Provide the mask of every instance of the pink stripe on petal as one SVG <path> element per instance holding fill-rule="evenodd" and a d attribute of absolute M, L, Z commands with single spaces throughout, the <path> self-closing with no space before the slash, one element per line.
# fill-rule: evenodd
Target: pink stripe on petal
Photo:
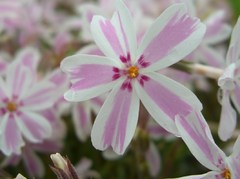
<path fill-rule="evenodd" d="M 107 146 L 111 146 L 116 131 L 116 139 L 115 143 L 113 147 L 116 148 L 118 144 L 119 146 L 120 144 L 120 151 L 124 150 L 123 149 L 125 136 L 126 134 L 126 128 L 128 117 L 130 107 L 131 103 L 131 93 L 126 90 L 119 90 L 119 91 L 116 95 L 113 106 L 112 110 L 107 120 L 104 131 L 105 131 L 104 134 L 103 139 L 104 137 L 104 145 Z"/>
<path fill-rule="evenodd" d="M 224 153 L 220 150 L 214 142 L 208 126 L 205 120 L 201 114 L 193 112 L 193 113 L 186 117 L 181 116 L 177 116 L 176 119 L 176 124 L 183 139 L 192 153 L 197 159 L 201 163 L 208 168 L 212 170 L 217 170 L 226 168 L 226 166 L 224 162 L 225 161 L 225 157 Z"/>
<path fill-rule="evenodd" d="M 25 150 L 23 154 L 23 158 L 24 164 L 28 172 L 31 177 L 37 177 L 42 178 L 44 174 L 44 169 L 43 164 L 39 157 L 31 150 L 30 151 L 30 147 L 26 149 Z"/>
<path fill-rule="evenodd" d="M 84 106 L 88 104 L 85 102 L 81 102 L 83 103 L 78 103 L 74 104 L 73 109 L 73 120 L 76 133 L 78 137 L 81 141 L 86 141 L 87 137 L 89 137 L 91 130 L 92 125 L 91 118 L 91 113 L 90 109 L 86 106 Z"/>
<path fill-rule="evenodd" d="M 134 91 L 124 90 L 121 89 L 121 82 L 112 90 L 102 107 L 94 123 L 91 136 L 93 145 L 98 149 L 104 150 L 111 146 L 115 152 L 119 154 L 123 154 L 123 153 L 130 142 L 134 134 L 137 123 L 139 107 L 139 100 Z"/>
<path fill-rule="evenodd" d="M 161 110 L 173 120 L 174 120 L 175 116 L 175 115 L 179 114 L 186 115 L 191 111 L 193 110 L 192 106 L 191 106 L 178 96 L 168 89 L 161 84 L 156 81 L 152 79 L 149 80 L 144 82 L 144 86 L 142 86 L 143 88 L 149 96 Z"/>
<path fill-rule="evenodd" d="M 103 21 L 103 20 L 98 23 L 100 23 L 100 27 L 106 39 L 111 47 L 117 55 L 117 56 L 124 55 L 123 50 L 121 46 L 120 42 L 118 38 L 117 33 L 115 28 L 111 22 L 112 21 L 107 20 Z"/>
<path fill-rule="evenodd" d="M 6 120 L 5 128 L 4 128 L 2 133 L 1 134 L 1 150 L 2 150 L 4 154 L 8 155 L 12 155 L 13 153 L 18 154 L 20 154 L 20 149 L 24 144 L 20 131 L 17 125 L 15 120 L 16 120 L 13 115 L 10 115 Z M 3 120 L 5 120 L 4 118 Z"/>
<path fill-rule="evenodd" d="M 153 63 L 164 58 L 165 56 L 169 55 L 176 46 L 186 39 L 194 32 L 199 20 L 190 18 L 187 14 L 180 16 L 177 12 L 170 20 L 160 32 L 154 38 L 143 52 L 144 59 L 146 62 Z"/>
<path fill-rule="evenodd" d="M 98 85 L 104 84 L 113 81 L 112 77 L 113 77 L 114 74 L 113 67 L 111 66 L 96 64 L 84 64 L 78 67 L 77 67 L 70 72 L 70 78 L 72 79 L 72 83 L 73 83 L 71 87 L 72 90 L 80 90 L 89 88 L 94 87 Z"/>
<path fill-rule="evenodd" d="M 24 134 L 25 138 L 34 143 L 41 142 L 45 139 L 49 137 L 50 137 L 51 133 L 52 133 L 52 129 L 50 124 L 46 119 L 41 116 L 37 114 L 28 112 L 29 113 L 21 113 L 19 116 L 18 126 L 21 128 L 21 132 Z"/>

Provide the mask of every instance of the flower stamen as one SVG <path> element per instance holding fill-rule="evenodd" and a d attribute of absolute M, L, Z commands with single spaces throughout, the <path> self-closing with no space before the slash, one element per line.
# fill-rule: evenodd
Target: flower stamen
<path fill-rule="evenodd" d="M 6 107 L 9 112 L 13 112 L 17 110 L 17 106 L 13 101 L 12 103 L 11 101 L 7 103 L 7 107 Z"/>
<path fill-rule="evenodd" d="M 138 73 L 139 69 L 135 66 L 131 66 L 128 70 L 128 77 L 132 78 L 136 78 L 138 76 L 139 72 Z"/>
<path fill-rule="evenodd" d="M 231 179 L 231 174 L 229 170 L 230 169 L 225 169 L 225 170 L 222 174 L 222 175 L 224 178 L 225 179 Z"/>

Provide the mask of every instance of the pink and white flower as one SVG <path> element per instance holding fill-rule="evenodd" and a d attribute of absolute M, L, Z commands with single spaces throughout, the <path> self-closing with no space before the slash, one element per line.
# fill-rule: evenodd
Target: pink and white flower
<path fill-rule="evenodd" d="M 21 147 L 24 146 L 24 142 L 23 138 L 33 143 L 38 143 L 51 136 L 52 131 L 50 123 L 44 117 L 39 114 L 39 112 L 48 108 L 52 106 L 55 98 L 54 89 L 56 89 L 55 85 L 46 80 L 43 80 L 36 83 L 36 77 L 38 76 L 33 74 L 33 70 L 36 70 L 36 66 L 39 59 L 36 51 L 30 48 L 28 48 L 21 51 L 17 56 L 15 61 L 10 64 L 6 72 L 5 78 L 0 78 L 0 147 L 1 151 L 6 155 L 17 154 L 21 154 Z"/>
<path fill-rule="evenodd" d="M 240 112 L 240 82 L 239 78 L 240 72 L 240 64 L 239 62 L 240 52 L 239 48 L 240 44 L 240 38 L 239 34 L 240 28 L 240 18 L 239 18 L 237 23 L 234 28 L 232 33 L 231 40 L 227 54 L 226 59 L 226 67 L 223 74 L 222 75 L 218 80 L 218 84 L 222 90 L 222 98 L 221 102 L 222 108 L 220 121 L 218 133 L 220 138 L 225 141 L 231 137 L 235 128 L 236 128 L 237 119 L 237 115 L 235 110 L 232 105 L 231 102 L 232 101 L 234 105 L 238 112 Z"/>
<path fill-rule="evenodd" d="M 60 64 L 63 71 L 69 74 L 72 85 L 69 91 L 64 94 L 66 100 L 73 101 L 82 101 L 90 99 L 110 90 L 111 91 L 99 113 L 94 123 L 91 136 L 93 145 L 98 149 L 104 150 L 111 146 L 117 154 L 122 154 L 130 143 L 137 125 L 139 107 L 140 99 L 148 111 L 159 124 L 172 133 L 178 134 L 174 121 L 175 114 L 187 115 L 192 111 L 200 111 L 202 107 L 201 103 L 193 93 L 179 84 L 162 75 L 158 74 L 156 71 L 169 66 L 181 60 L 198 46 L 205 32 L 205 25 L 200 23 L 199 19 L 190 17 L 184 4 L 177 4 L 170 7 L 157 19 L 143 38 L 141 43 L 137 45 L 136 35 L 130 13 L 125 5 L 122 1 L 118 1 L 117 6 L 117 10 L 110 21 L 100 16 L 94 16 L 91 26 L 91 31 L 96 43 L 101 50 L 107 57 L 87 55 L 80 54 L 68 57 Z"/>
<path fill-rule="evenodd" d="M 240 163 L 240 154 L 239 150 L 240 144 L 240 138 L 239 136 L 233 148 L 232 154 L 228 158 L 224 153 L 215 143 L 211 134 L 211 132 L 204 118 L 201 114 L 195 113 L 194 112 L 185 117 L 177 115 L 176 118 L 176 124 L 180 134 L 183 140 L 186 144 L 191 152 L 199 162 L 211 171 L 205 174 L 185 177 L 182 178 L 187 179 L 187 178 L 191 179 L 193 178 L 204 179 L 236 179 L 240 178 L 240 169 L 239 171 Z"/>

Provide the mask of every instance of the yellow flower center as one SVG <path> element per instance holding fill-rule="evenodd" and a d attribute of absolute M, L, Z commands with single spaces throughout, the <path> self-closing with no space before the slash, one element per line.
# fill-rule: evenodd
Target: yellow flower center
<path fill-rule="evenodd" d="M 128 76 L 131 78 L 136 78 L 137 77 L 139 73 L 138 72 L 139 69 L 135 66 L 131 66 L 128 70 Z"/>
<path fill-rule="evenodd" d="M 13 102 L 9 101 L 11 102 L 8 102 L 7 106 L 7 110 L 10 112 L 12 112 L 16 111 L 17 107 L 17 105 Z"/>
<path fill-rule="evenodd" d="M 223 173 L 222 175 L 224 178 L 225 179 L 231 179 L 231 174 L 229 170 L 230 169 L 226 169 Z"/>

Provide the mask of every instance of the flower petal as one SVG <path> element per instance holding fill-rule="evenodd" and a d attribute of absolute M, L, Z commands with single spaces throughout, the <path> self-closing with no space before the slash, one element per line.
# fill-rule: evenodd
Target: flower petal
<path fill-rule="evenodd" d="M 184 115 L 188 115 L 192 111 L 198 110 L 199 112 L 202 108 L 202 105 L 195 95 L 191 91 L 172 80 L 162 75 L 153 72 L 151 73 L 145 74 L 149 79 L 145 81 L 143 85 L 138 82 L 135 83 L 137 93 L 143 104 L 148 111 L 155 120 L 164 128 L 173 134 L 178 135 L 174 121 L 175 115 L 179 114 Z"/>
<path fill-rule="evenodd" d="M 25 66 L 19 63 L 13 63 L 8 67 L 6 77 L 6 83 L 8 87 L 10 92 L 8 93 L 12 94 L 11 99 L 12 97 L 16 97 L 20 98 L 24 95 L 25 95 L 33 81 L 33 76 L 30 70 Z"/>
<path fill-rule="evenodd" d="M 235 87 L 235 80 L 234 82 L 235 75 L 236 65 L 237 64 L 233 63 L 231 64 L 224 70 L 223 74 L 219 77 L 218 81 L 218 85 L 222 88 L 220 89 L 227 90 L 233 90 Z"/>
<path fill-rule="evenodd" d="M 99 48 L 94 44 L 95 45 L 92 44 L 90 45 L 88 45 L 82 48 L 76 53 L 81 54 L 85 54 L 94 55 L 101 56 L 105 56 Z"/>
<path fill-rule="evenodd" d="M 120 0 L 118 0 L 117 3 L 117 10 L 110 21 L 100 16 L 94 16 L 92 21 L 91 24 L 91 28 L 92 34 L 96 43 L 103 53 L 107 56 L 111 57 L 115 59 L 119 59 L 120 55 L 126 57 L 129 53 L 131 57 L 130 58 L 135 59 L 137 44 L 136 35 L 131 15 L 128 9 L 124 3 Z"/>
<path fill-rule="evenodd" d="M 116 67 L 118 68 L 118 64 L 113 60 L 109 58 L 97 56 L 86 55 L 82 55 L 78 54 L 80 55 L 76 55 L 68 57 L 61 63 L 61 68 L 64 72 L 68 74 L 71 80 L 72 85 L 69 91 L 65 93 L 64 97 L 69 101 L 83 101 L 98 96 L 103 93 L 108 91 L 113 88 L 117 80 L 113 79 L 114 73 L 113 68 Z"/>
<path fill-rule="evenodd" d="M 49 108 L 50 107 L 55 103 L 58 96 L 59 96 L 57 92 L 56 94 L 57 86 L 54 85 L 54 84 L 47 81 L 42 81 L 42 82 L 35 84 L 34 85 L 22 99 L 23 106 L 20 108 L 23 110 L 31 110 L 38 111 Z"/>
<path fill-rule="evenodd" d="M 31 142 L 35 143 L 42 142 L 44 138 L 45 139 L 50 137 L 52 133 L 52 129 L 50 123 L 43 117 L 38 114 L 30 112 L 23 112 L 17 117 L 20 119 L 17 119 L 17 124 L 23 134 L 25 138 Z"/>
<path fill-rule="evenodd" d="M 205 46 L 202 45 L 199 49 L 194 52 L 198 51 L 198 56 L 199 60 L 204 63 L 213 67 L 223 68 L 225 65 L 225 58 L 217 51 L 211 47 L 205 45 Z"/>
<path fill-rule="evenodd" d="M 31 150 L 29 148 L 25 148 L 25 149 L 22 155 L 24 163 L 24 165 L 25 165 L 28 172 L 31 177 L 34 177 L 43 178 L 45 172 L 43 164 L 39 157 Z"/>
<path fill-rule="evenodd" d="M 236 85 L 232 93 L 231 94 L 231 99 L 234 104 L 234 105 L 239 113 L 240 113 L 240 86 L 238 85 Z"/>
<path fill-rule="evenodd" d="M 175 4 L 170 7 L 163 12 L 155 22 L 144 36 L 137 53 L 137 59 L 146 61 L 145 62 L 151 65 L 145 69 L 154 70 L 158 70 L 164 68 L 173 64 L 179 61 L 186 56 L 196 48 L 200 43 L 202 39 L 205 32 L 205 25 L 199 22 L 199 19 L 190 17 L 187 12 L 187 7 L 183 4 Z"/>
<path fill-rule="evenodd" d="M 29 68 L 32 73 L 32 75 L 37 75 L 37 72 L 36 72 L 38 64 L 39 64 L 40 59 L 40 55 L 39 51 L 36 51 L 38 50 L 32 47 L 25 47 L 25 48 L 18 52 L 17 56 L 16 57 L 16 61 L 15 59 L 14 63 L 18 63 Z"/>
<path fill-rule="evenodd" d="M 239 136 L 236 141 L 233 147 L 233 150 L 232 155 L 230 155 L 229 159 L 228 157 L 231 168 L 230 166 L 229 168 L 231 172 L 231 176 L 233 176 L 237 179 L 240 178 L 240 169 L 239 171 L 240 165 L 240 150 L 239 152 L 240 144 L 240 136 Z"/>
<path fill-rule="evenodd" d="M 78 138 L 82 141 L 86 141 L 86 140 L 90 135 L 92 126 L 91 117 L 91 112 L 89 106 L 87 106 L 86 102 L 81 102 L 83 103 L 75 103 L 73 106 L 73 120 L 75 131 L 77 135 Z"/>
<path fill-rule="evenodd" d="M 16 123 L 17 118 L 13 115 L 6 114 L 1 120 L 3 121 L 1 123 L 0 148 L 3 153 L 8 156 L 12 155 L 13 154 L 17 154 L 17 155 L 21 154 L 21 149 L 25 144 L 23 140 L 19 129 Z"/>
<path fill-rule="evenodd" d="M 224 11 L 223 10 L 219 10 L 211 15 L 204 23 L 206 24 L 207 28 L 206 33 L 204 37 L 204 43 L 206 43 L 212 45 L 219 43 L 225 40 L 230 36 L 231 32 L 231 27 L 224 22 L 226 15 Z"/>
<path fill-rule="evenodd" d="M 236 112 L 233 108 L 230 102 L 230 95 L 228 91 L 223 91 L 222 106 L 220 121 L 219 125 L 218 134 L 221 140 L 225 141 L 229 139 L 232 135 L 234 131 L 235 127 L 236 129 L 237 116 Z"/>
<path fill-rule="evenodd" d="M 113 150 L 118 154 L 123 154 L 125 150 L 129 144 L 134 134 L 136 127 L 138 118 L 139 104 L 139 100 L 134 90 L 130 91 L 125 89 L 124 91 L 121 87 L 122 84 L 122 80 L 111 92 L 106 100 L 97 117 L 94 123 L 91 135 L 92 142 L 95 148 L 100 150 L 104 150 L 111 146 L 112 146 Z"/>
<path fill-rule="evenodd" d="M 152 142 L 151 141 L 149 148 L 146 153 L 145 155 L 149 170 L 151 177 L 156 177 L 160 171 L 161 167 L 161 165 L 160 156 L 158 151 L 154 143 Z"/>
<path fill-rule="evenodd" d="M 206 167 L 211 170 L 215 170 L 216 171 L 220 169 L 226 168 L 224 163 L 226 157 L 224 153 L 218 147 L 213 140 L 210 130 L 203 116 L 199 113 L 194 112 L 189 115 L 185 117 L 178 115 L 176 117 L 176 124 L 180 134 L 182 138 L 188 147 L 191 152 L 200 163 Z"/>
<path fill-rule="evenodd" d="M 240 38 L 239 34 L 240 30 L 240 18 L 238 18 L 238 20 L 234 28 L 233 27 L 232 37 L 231 35 L 231 40 L 227 54 L 227 63 L 230 64 L 237 61 L 239 59 L 240 51 L 239 47 L 240 45 Z"/>

